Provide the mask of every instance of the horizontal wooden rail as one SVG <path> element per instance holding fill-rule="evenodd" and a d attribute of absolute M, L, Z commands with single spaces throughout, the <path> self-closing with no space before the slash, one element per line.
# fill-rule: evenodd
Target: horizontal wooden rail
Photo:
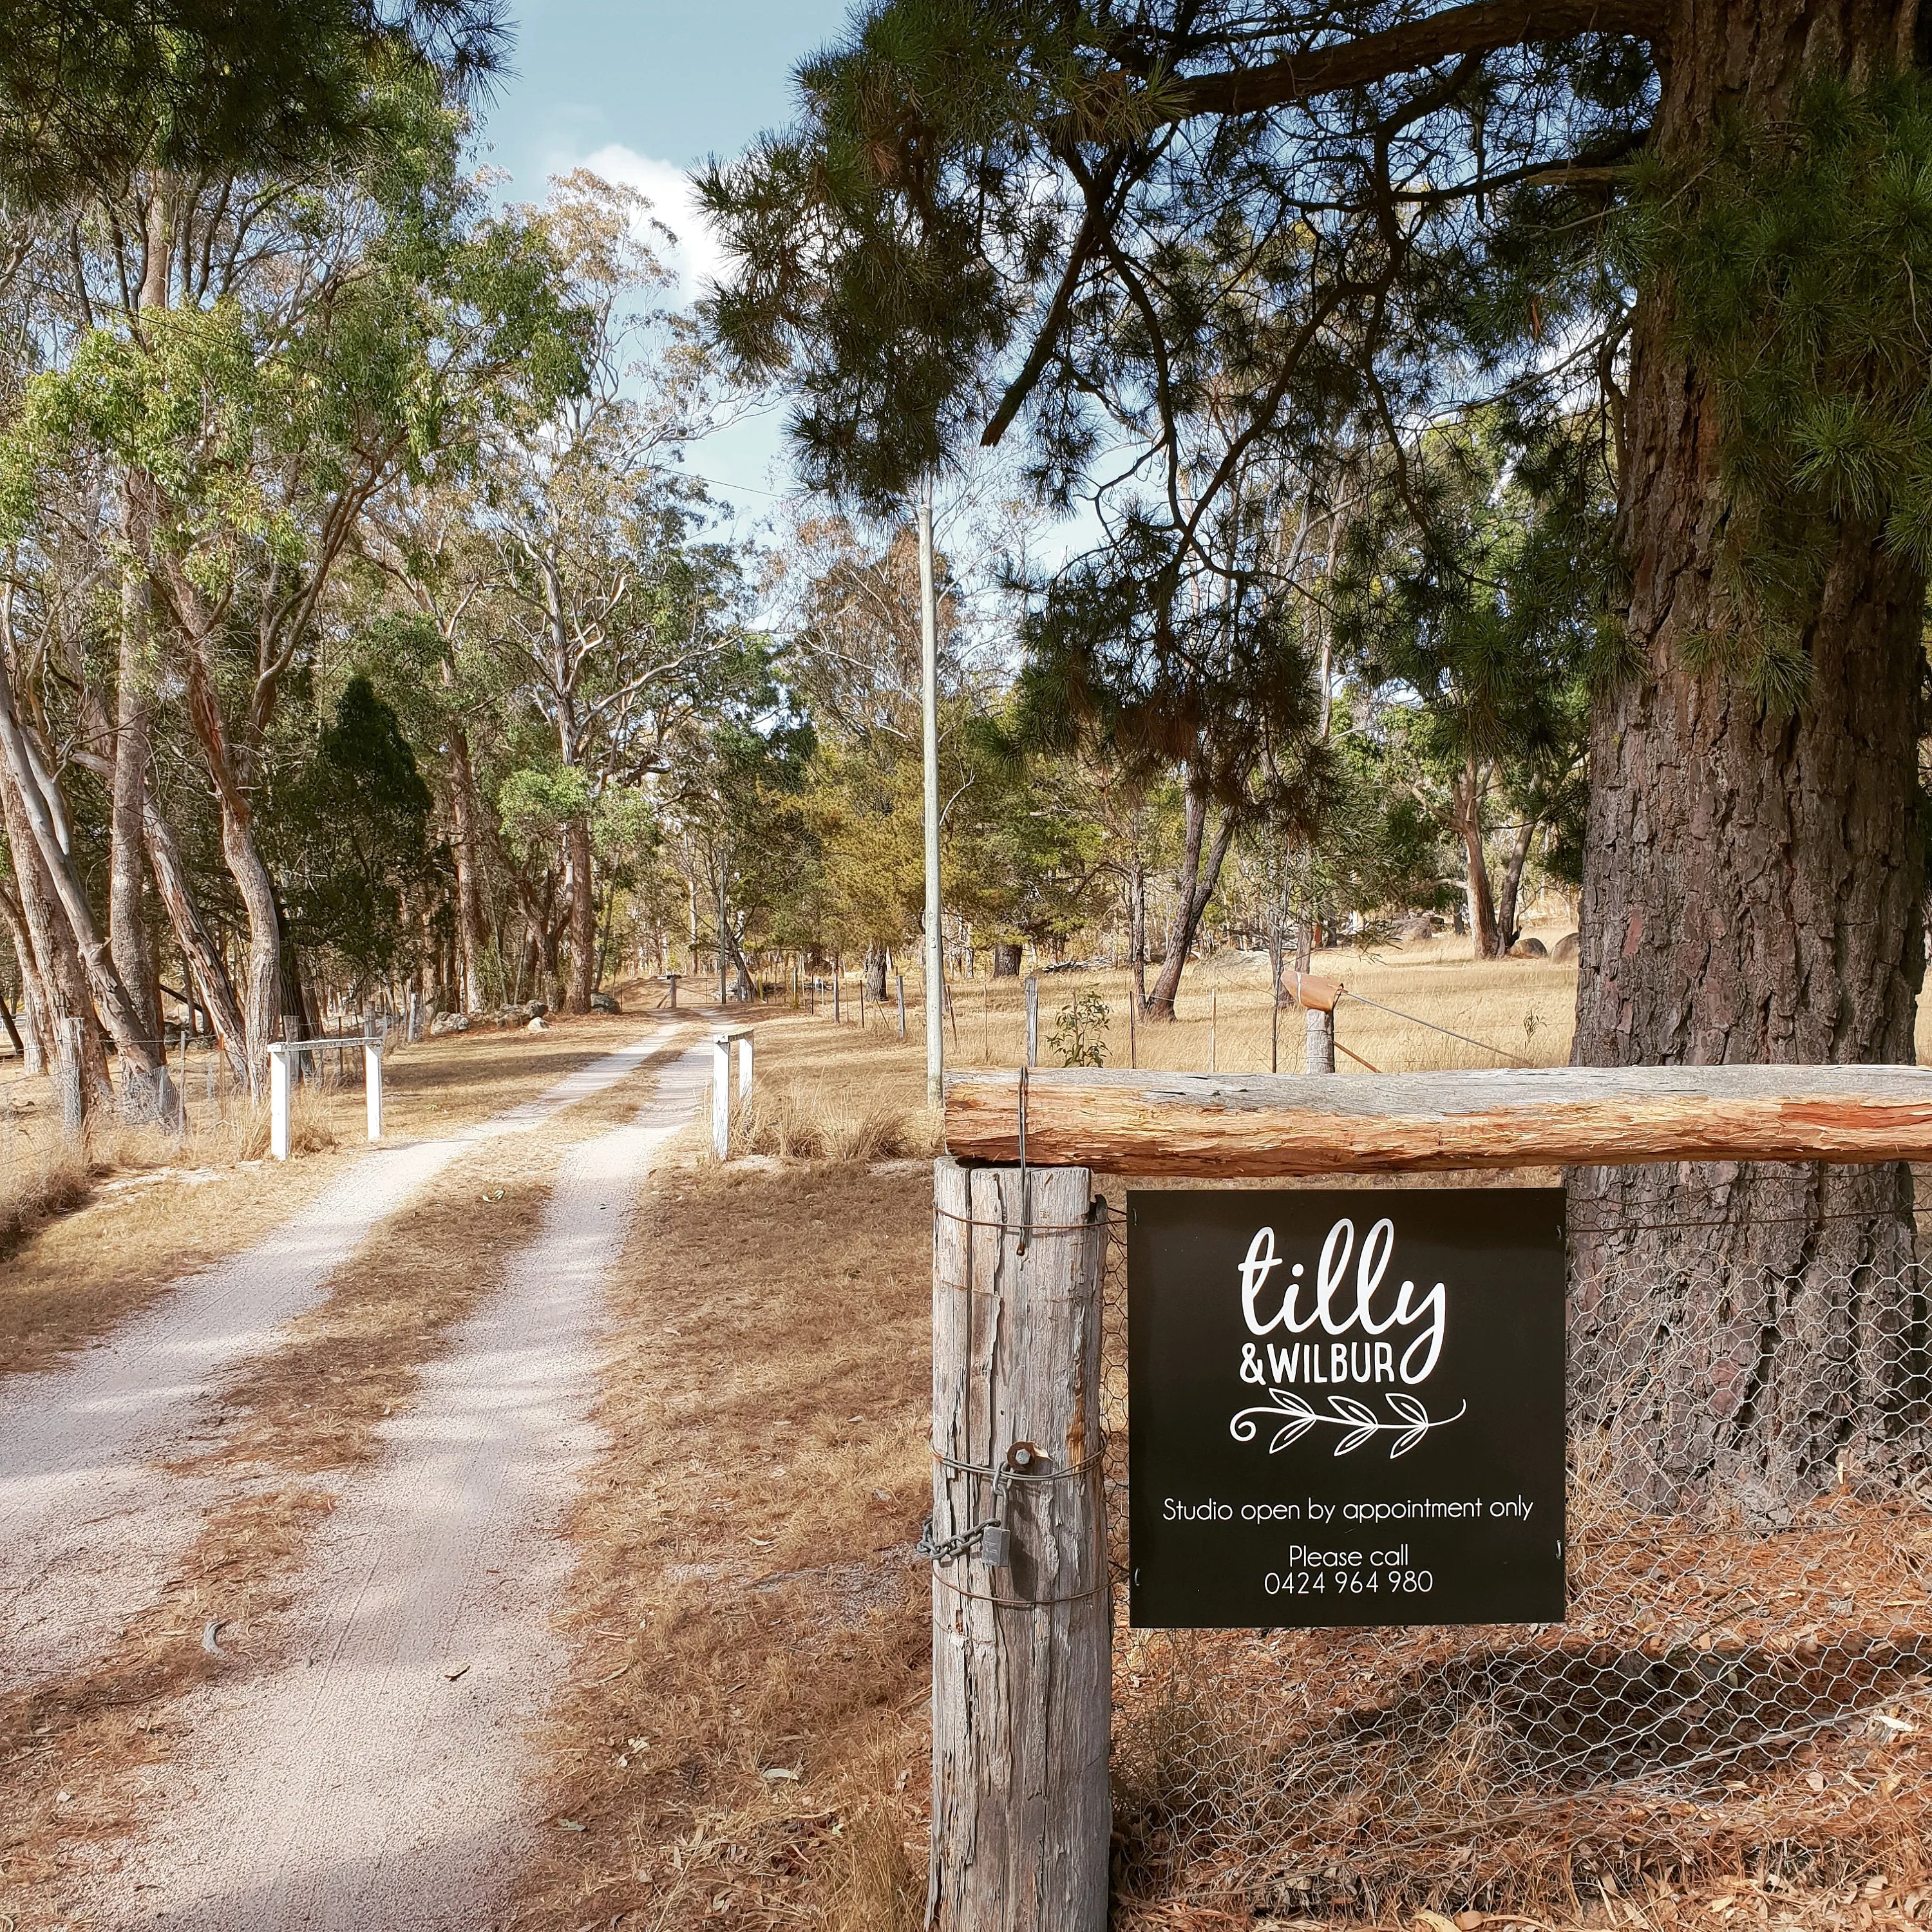
<path fill-rule="evenodd" d="M 1624 1069 L 1562 1068 L 1336 1077 L 1203 1075 L 1078 1069 L 1030 1072 L 1027 1091 L 1026 1157 L 1029 1165 L 1082 1166 L 1110 1172 L 1235 1178 L 1672 1161 L 1932 1161 L 1932 1068 L 1892 1066 L 1729 1066 Z M 1011 1164 L 1019 1157 L 1020 1077 L 1017 1071 L 966 1070 L 948 1076 L 945 1118 L 946 1150 L 958 1159 Z"/>

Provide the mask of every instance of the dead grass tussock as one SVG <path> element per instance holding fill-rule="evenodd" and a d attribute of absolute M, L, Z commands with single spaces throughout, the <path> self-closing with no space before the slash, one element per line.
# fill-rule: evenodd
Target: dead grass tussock
<path fill-rule="evenodd" d="M 592 1916 L 651 1927 L 819 1925 L 885 1932 L 917 1922 L 930 1609 L 924 1569 L 907 1561 L 929 1488 L 926 1343 L 929 1316 L 929 1184 L 922 1174 L 830 1166 L 699 1170 L 694 1163 L 663 1172 L 615 1283 L 618 1318 L 602 1414 L 614 1445 L 594 1474 L 572 1526 L 580 1550 L 570 1620 L 578 1660 L 548 1741 L 551 1839 L 526 1882 L 514 1922 L 520 1932 L 574 1932 Z"/>
<path fill-rule="evenodd" d="M 932 1155 L 938 1149 L 932 1117 L 882 1100 L 842 1106 L 821 1088 L 815 1093 L 773 1079 L 755 1090 L 749 1103 L 736 1114 L 733 1124 L 734 1152 L 796 1160 L 862 1162 Z"/>

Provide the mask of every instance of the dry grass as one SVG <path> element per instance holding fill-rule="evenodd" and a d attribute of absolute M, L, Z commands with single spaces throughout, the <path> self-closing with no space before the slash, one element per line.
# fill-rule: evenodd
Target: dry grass
<path fill-rule="evenodd" d="M 931 1185 L 925 1173 L 826 1165 L 722 1168 L 692 1162 L 663 1174 L 634 1234 L 614 1292 L 618 1319 L 602 1414 L 614 1444 L 594 1473 L 572 1526 L 580 1549 L 568 1626 L 576 1647 L 575 1680 L 555 1713 L 548 1755 L 550 1852 L 526 1876 L 513 1923 L 522 1932 L 575 1932 L 587 1922 L 644 1928 L 826 1926 L 849 1932 L 892 1932 L 916 1924 L 922 1894 L 928 1603 L 924 1569 L 908 1562 L 929 1484 L 926 1430 Z"/>
<path fill-rule="evenodd" d="M 923 1071 L 918 1039 L 769 1012 L 759 1016 L 760 1081 L 770 1109 L 746 1136 L 767 1158 L 719 1168 L 700 1156 L 701 1128 L 640 1226 L 626 1261 L 604 1414 L 616 1440 L 574 1525 L 581 1552 L 569 1620 L 578 1658 L 549 1736 L 550 1849 L 526 1880 L 515 1924 L 524 1932 L 576 1932 L 584 1925 L 820 1927 L 885 1932 L 917 1924 L 922 1886 L 928 1615 L 922 1572 L 897 1569 L 927 1491 L 928 1182 L 925 1174 L 812 1162 L 805 1154 L 882 1108 L 921 1122 Z M 1767 1784 L 1750 1832 L 1672 1864 L 1663 1838 L 1638 1833 L 1624 1862 L 1580 1864 L 1526 1813 L 1510 1847 L 1521 1880 L 1485 1910 L 1464 1909 L 1446 1864 L 1438 1897 L 1452 1910 L 1418 1917 L 1415 1886 L 1331 1911 L 1260 1913 L 1234 1889 L 1185 1898 L 1154 1884 L 1116 1907 L 1123 1927 L 1160 1928 L 1894 1928 L 1932 1922 L 1918 1808 L 1855 1846 L 1806 1852 L 1814 1754 Z M 1485 1738 L 1455 1733 L 1418 1770 L 1454 1817 L 1496 1807 Z M 1266 1640 L 1256 1682 L 1264 1698 L 1307 1675 L 1278 1654 L 1294 1636 Z M 1160 1718 L 1126 1700 L 1121 1738 L 1147 1761 L 1145 1726 Z M 1123 1825 L 1160 1794 L 1125 1786 Z M 1336 1684 L 1329 1708 L 1347 1714 L 1363 1694 Z M 1521 985 L 1548 987 L 1555 972 L 1532 962 Z M 1177 1706 L 1170 1720 L 1185 1729 L 1202 1711 Z M 1438 1011 L 1470 996 L 1450 981 Z M 1516 962 L 1463 975 L 1517 974 Z"/>
<path fill-rule="evenodd" d="M 0 1079 L 0 1375 L 40 1369 L 141 1310 L 179 1279 L 250 1245 L 313 1199 L 365 1150 L 364 1096 L 357 1086 L 301 1087 L 291 1113 L 294 1158 L 284 1164 L 266 1160 L 266 1115 L 237 1104 L 225 1115 L 205 1104 L 199 1061 L 188 1075 L 189 1134 L 98 1119 L 84 1151 L 62 1148 L 49 1082 Z M 386 1137 L 392 1143 L 448 1133 L 526 1099 L 644 1031 L 650 1021 L 637 1013 L 561 1020 L 544 1035 L 488 1030 L 440 1038 L 392 1053 L 386 1072 Z M 626 1082 L 612 1104 L 635 1106 L 634 1089 Z M 580 1106 L 568 1119 L 606 1118 Z"/>
<path fill-rule="evenodd" d="M 158 1601 L 134 1619 L 109 1658 L 74 1678 L 0 1700 L 0 1928 L 62 1924 L 63 1863 L 76 1844 L 123 1839 L 138 1832 L 144 1804 L 182 1728 L 176 1702 L 218 1670 L 229 1680 L 268 1658 L 270 1622 L 286 1610 L 314 1530 L 334 1505 L 338 1492 L 325 1479 L 376 1454 L 382 1418 L 408 1404 L 424 1367 L 441 1354 L 456 1325 L 502 1282 L 507 1264 L 533 1237 L 564 1148 L 635 1114 L 663 1058 L 656 1055 L 636 1073 L 528 1138 L 490 1143 L 454 1165 L 384 1223 L 332 1278 L 328 1300 L 289 1327 L 280 1347 L 246 1365 L 221 1390 L 218 1409 L 236 1421 L 214 1448 L 175 1465 L 177 1472 L 227 1478 L 227 1490 Z M 218 1620 L 220 1658 L 203 1649 L 203 1632 Z"/>

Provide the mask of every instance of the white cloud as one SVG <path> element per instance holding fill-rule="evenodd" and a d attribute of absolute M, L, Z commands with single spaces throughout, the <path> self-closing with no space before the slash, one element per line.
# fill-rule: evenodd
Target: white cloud
<path fill-rule="evenodd" d="M 650 201 L 653 216 L 676 237 L 675 244 L 667 249 L 661 236 L 652 234 L 650 242 L 678 277 L 676 300 L 682 305 L 697 299 L 705 281 L 722 276 L 726 260 L 684 170 L 669 163 L 640 154 L 620 143 L 610 143 L 577 161 L 555 168 L 553 172 L 562 174 L 572 166 L 581 166 L 614 182 L 636 189 Z"/>

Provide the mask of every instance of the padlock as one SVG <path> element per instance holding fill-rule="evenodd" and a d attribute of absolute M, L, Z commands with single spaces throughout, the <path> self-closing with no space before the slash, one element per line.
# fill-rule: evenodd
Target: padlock
<path fill-rule="evenodd" d="M 981 1533 L 978 1552 L 981 1561 L 989 1569 L 1003 1569 L 1006 1567 L 1009 1556 L 1009 1532 L 1004 1524 L 994 1522 L 987 1525 Z"/>

